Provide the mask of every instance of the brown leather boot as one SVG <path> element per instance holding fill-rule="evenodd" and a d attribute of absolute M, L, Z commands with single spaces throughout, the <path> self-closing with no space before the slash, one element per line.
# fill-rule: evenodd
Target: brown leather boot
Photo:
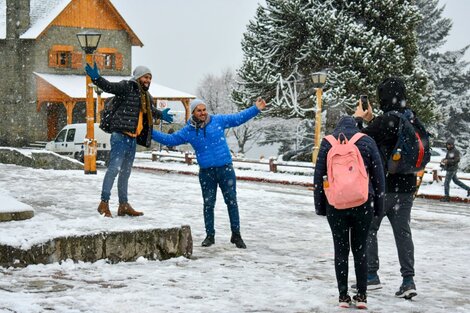
<path fill-rule="evenodd" d="M 104 217 L 108 217 L 112 218 L 112 215 L 109 209 L 109 205 L 108 202 L 101 201 L 98 207 L 97 211 L 98 211 L 100 215 L 104 215 Z"/>
<path fill-rule="evenodd" d="M 131 206 L 129 203 L 123 203 L 119 205 L 118 212 L 118 216 L 122 216 L 126 215 L 131 216 L 142 216 L 143 214 L 143 212 L 135 211 Z"/>

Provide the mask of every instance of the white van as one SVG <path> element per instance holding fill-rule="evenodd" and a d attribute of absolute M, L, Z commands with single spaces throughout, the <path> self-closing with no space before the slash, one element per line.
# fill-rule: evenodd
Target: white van
<path fill-rule="evenodd" d="M 87 130 L 87 123 L 79 123 L 77 124 L 70 124 L 65 126 L 58 134 L 54 141 L 51 141 L 46 144 L 46 150 L 52 151 L 62 155 L 72 157 L 82 162 L 84 159 L 84 142 Z M 99 128 L 99 123 L 94 123 L 94 137 L 97 142 L 97 160 L 102 160 L 107 162 L 109 158 L 110 148 L 110 136 L 112 135 L 105 132 Z"/>

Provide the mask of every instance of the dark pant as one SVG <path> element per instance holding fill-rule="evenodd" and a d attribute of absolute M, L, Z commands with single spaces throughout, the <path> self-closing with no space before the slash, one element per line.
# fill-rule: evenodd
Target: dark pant
<path fill-rule="evenodd" d="M 367 288 L 367 260 L 366 245 L 369 228 L 373 217 L 373 209 L 371 206 L 371 199 L 369 199 L 364 205 L 350 209 L 338 210 L 328 205 L 327 208 L 327 218 L 332 232 L 334 245 L 335 257 L 335 270 L 339 293 L 341 295 L 346 295 L 348 291 L 348 262 L 350 246 L 354 257 L 354 262 L 357 286 L 358 293 L 366 294 Z"/>
<path fill-rule="evenodd" d="M 209 235 L 215 235 L 214 222 L 214 209 L 216 201 L 217 190 L 217 186 L 219 186 L 222 192 L 226 205 L 227 205 L 231 228 L 232 232 L 240 233 L 240 225 L 239 214 L 236 195 L 236 178 L 232 163 L 224 166 L 200 169 L 199 173 L 199 177 L 204 203 L 204 207 L 203 209 L 206 234 Z"/>
<path fill-rule="evenodd" d="M 368 273 L 374 275 L 379 269 L 379 264 L 377 234 L 382 220 L 386 215 L 391 223 L 397 249 L 400 266 L 400 270 L 403 277 L 413 277 L 415 273 L 414 270 L 414 248 L 410 225 L 410 220 L 411 210 L 413 203 L 413 193 L 385 193 L 385 207 L 384 214 L 373 219 L 369 233 L 367 246 L 368 258 Z"/>
<path fill-rule="evenodd" d="M 445 196 L 449 197 L 450 182 L 452 181 L 458 186 L 468 191 L 470 188 L 458 179 L 456 175 L 457 173 L 457 171 L 447 171 L 446 174 L 444 185 Z"/>
<path fill-rule="evenodd" d="M 116 176 L 119 175 L 118 180 L 118 191 L 119 203 L 124 203 L 128 202 L 128 181 L 131 173 L 136 151 L 136 139 L 117 132 L 113 132 L 110 139 L 111 147 L 109 164 L 104 178 L 102 187 L 101 200 L 108 201 L 111 195 L 111 190 L 113 186 Z"/>

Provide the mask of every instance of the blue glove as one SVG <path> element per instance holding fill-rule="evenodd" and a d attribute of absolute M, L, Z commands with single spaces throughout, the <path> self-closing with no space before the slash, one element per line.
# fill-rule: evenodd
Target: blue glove
<path fill-rule="evenodd" d="M 100 76 L 99 69 L 97 68 L 96 61 L 93 68 L 87 63 L 85 67 L 86 74 L 93 80 L 95 80 L 99 78 Z"/>
<path fill-rule="evenodd" d="M 162 113 L 161 119 L 169 123 L 172 123 L 173 121 L 173 117 L 169 112 L 170 108 L 167 108 L 163 110 Z"/>

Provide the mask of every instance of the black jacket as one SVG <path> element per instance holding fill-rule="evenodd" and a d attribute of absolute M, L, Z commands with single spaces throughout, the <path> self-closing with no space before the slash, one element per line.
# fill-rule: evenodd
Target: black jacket
<path fill-rule="evenodd" d="M 393 151 L 398 139 L 399 117 L 392 115 L 384 114 L 374 118 L 368 125 L 366 128 L 362 128 L 362 119 L 358 118 L 356 120 L 361 131 L 374 139 L 381 153 L 383 164 L 386 164 Z M 414 193 L 416 190 L 416 174 L 391 174 L 385 173 L 386 181 L 386 193 Z M 402 113 L 403 109 L 390 108 L 388 110 L 398 109 L 396 110 Z M 384 170 L 386 171 L 385 165 Z"/>
<path fill-rule="evenodd" d="M 102 77 L 99 77 L 92 82 L 104 91 L 115 95 L 114 104 L 117 107 L 112 121 L 111 122 L 111 131 L 136 133 L 139 115 L 141 108 L 141 93 L 137 81 L 133 80 L 124 80 L 114 83 L 109 81 Z M 153 122 L 150 126 L 148 120 L 144 115 L 143 122 L 143 130 L 137 138 L 137 144 L 147 147 L 150 147 L 151 141 L 151 134 L 153 127 Z M 157 110 L 151 96 L 150 97 L 150 105 L 152 113 L 152 121 L 156 118 L 161 118 L 161 111 Z"/>
<path fill-rule="evenodd" d="M 373 198 L 374 214 L 377 215 L 381 214 L 383 210 L 383 199 L 385 187 L 385 183 L 384 172 L 380 153 L 376 144 L 373 139 L 367 136 L 363 136 L 356 143 L 364 162 L 364 164 L 369 175 L 369 193 Z M 323 139 L 321 143 L 318 156 L 315 167 L 314 180 L 314 194 L 315 210 L 318 215 L 326 215 L 326 210 L 327 200 L 323 188 L 323 176 L 327 174 L 327 156 L 328 152 L 331 148 L 331 144 L 327 140 Z M 336 139 L 341 132 L 349 139 L 359 131 L 354 118 L 348 116 L 340 119 L 332 134 Z"/>
<path fill-rule="evenodd" d="M 447 151 L 446 156 L 445 158 L 446 162 L 443 168 L 445 170 L 451 172 L 457 171 L 458 169 L 458 165 L 460 161 L 460 154 L 459 150 L 456 149 L 455 146 L 451 146 L 453 147 Z"/>

